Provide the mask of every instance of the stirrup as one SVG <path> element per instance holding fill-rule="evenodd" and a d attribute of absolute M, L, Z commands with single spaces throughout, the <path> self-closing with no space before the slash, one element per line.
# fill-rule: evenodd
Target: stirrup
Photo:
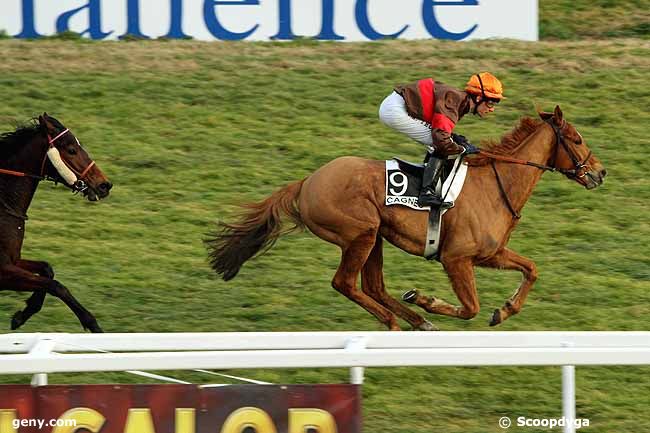
<path fill-rule="evenodd" d="M 418 198 L 418 205 L 421 207 L 433 207 L 440 208 L 440 210 L 445 210 L 451 208 L 455 206 L 455 202 L 444 202 L 437 194 L 433 193 L 429 193 L 423 192 L 425 193 L 420 194 Z M 430 199 L 432 201 L 426 201 Z"/>
<path fill-rule="evenodd" d="M 437 207 L 443 204 L 442 198 L 434 192 L 425 190 L 419 194 L 418 199 L 418 205 L 422 207 L 433 206 Z"/>

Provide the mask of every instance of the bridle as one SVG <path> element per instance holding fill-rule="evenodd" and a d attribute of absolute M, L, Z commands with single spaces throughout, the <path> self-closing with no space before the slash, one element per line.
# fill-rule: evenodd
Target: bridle
<path fill-rule="evenodd" d="M 85 181 L 88 173 L 95 164 L 93 160 L 81 171 L 77 170 L 67 161 L 61 156 L 61 160 L 70 171 L 77 177 L 77 181 L 70 185 L 71 189 L 76 193 L 85 191 L 88 187 Z M 38 175 L 23 172 L 0 168 L 0 174 L 3 174 L 20 177 L 26 177 L 36 179 L 39 181 L 44 180 L 52 181 L 56 183 L 59 180 L 45 174 L 45 165 L 48 158 L 47 150 L 42 161 L 40 174 Z M 53 148 L 57 140 L 58 140 L 70 131 L 67 128 L 53 138 L 47 132 L 48 146 L 48 151 Z"/>
<path fill-rule="evenodd" d="M 515 219 L 521 219 L 521 214 L 515 210 L 513 205 L 506 192 L 497 169 L 495 161 L 500 161 L 517 164 L 531 166 L 545 171 L 558 172 L 564 175 L 570 179 L 576 179 L 585 177 L 586 175 L 595 180 L 589 171 L 590 166 L 586 163 L 592 155 L 591 149 L 586 157 L 581 161 L 574 149 L 567 144 L 562 132 L 566 124 L 565 120 L 560 127 L 553 123 L 552 119 L 546 119 L 545 122 L 552 127 L 555 137 L 555 150 L 552 162 L 550 165 L 539 164 L 531 161 L 523 160 L 502 155 L 495 154 L 479 149 L 479 154 L 483 155 L 491 159 L 491 165 L 495 174 L 500 191 L 507 207 Z M 574 165 L 574 169 L 564 169 L 555 167 L 560 147 L 561 145 L 564 149 Z"/>
<path fill-rule="evenodd" d="M 84 192 L 88 187 L 85 181 L 87 175 L 91 168 L 95 165 L 95 161 L 93 160 L 81 171 L 76 170 L 72 165 L 61 156 L 61 160 L 66 167 L 78 178 L 71 186 L 74 192 Z M 47 132 L 48 144 L 48 151 L 54 147 L 55 142 L 69 132 L 69 129 L 66 129 L 53 138 Z M 47 151 L 46 154 L 41 165 L 41 176 L 44 176 L 45 165 L 47 157 Z"/>

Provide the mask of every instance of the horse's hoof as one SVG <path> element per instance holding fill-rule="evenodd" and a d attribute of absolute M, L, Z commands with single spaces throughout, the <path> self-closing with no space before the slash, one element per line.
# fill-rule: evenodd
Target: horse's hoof
<path fill-rule="evenodd" d="M 409 303 L 414 304 L 417 297 L 419 293 L 416 289 L 413 289 L 406 292 L 402 295 L 402 300 L 405 302 Z"/>
<path fill-rule="evenodd" d="M 441 330 L 428 321 L 424 321 L 421 325 L 418 326 L 416 330 L 421 331 L 437 331 Z"/>
<path fill-rule="evenodd" d="M 11 322 L 11 330 L 15 330 L 22 326 L 25 322 L 23 318 L 23 312 L 21 311 L 17 311 L 13 316 Z"/>
<path fill-rule="evenodd" d="M 496 309 L 493 314 L 491 320 L 489 324 L 490 327 L 495 326 L 501 323 L 501 317 L 500 310 L 498 309 Z"/>

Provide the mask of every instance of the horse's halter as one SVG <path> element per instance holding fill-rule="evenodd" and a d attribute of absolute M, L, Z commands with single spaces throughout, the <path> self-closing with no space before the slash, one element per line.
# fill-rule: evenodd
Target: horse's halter
<path fill-rule="evenodd" d="M 589 173 L 588 168 L 590 168 L 587 162 L 592 155 L 592 151 L 590 150 L 586 157 L 581 161 L 573 148 L 567 144 L 562 133 L 562 129 L 566 126 L 566 122 L 564 119 L 561 127 L 556 126 L 550 119 L 545 121 L 553 128 L 556 138 L 556 147 L 555 152 L 551 166 L 557 171 L 571 179 L 582 178 Z M 560 146 L 562 146 L 574 165 L 574 169 L 560 169 L 555 167 Z"/>
<path fill-rule="evenodd" d="M 73 190 L 75 192 L 84 192 L 88 187 L 85 181 L 87 175 L 90 170 L 96 163 L 92 160 L 85 169 L 80 172 L 74 168 L 71 164 L 64 159 L 59 151 L 55 146 L 55 142 L 69 132 L 67 128 L 53 138 L 47 132 L 48 145 L 48 149 L 41 165 L 41 178 L 46 178 L 45 173 L 45 163 L 48 158 L 59 174 Z"/>
<path fill-rule="evenodd" d="M 529 165 L 545 171 L 558 172 L 564 174 L 567 178 L 574 179 L 582 178 L 586 175 L 595 180 L 589 171 L 587 162 L 592 155 L 591 149 L 582 162 L 580 160 L 574 149 L 567 144 L 561 130 L 567 125 L 565 120 L 560 127 L 554 124 L 552 119 L 546 119 L 545 122 L 551 126 L 555 135 L 555 151 L 551 165 L 546 165 L 501 155 L 495 154 L 479 149 L 479 153 L 491 159 L 491 164 L 496 177 L 499 188 L 506 204 L 509 210 L 515 219 L 521 219 L 521 214 L 515 210 L 513 205 L 506 192 L 496 167 L 495 160 L 523 165 Z M 574 165 L 574 169 L 568 169 L 556 168 L 556 164 L 560 146 L 562 146 Z"/>

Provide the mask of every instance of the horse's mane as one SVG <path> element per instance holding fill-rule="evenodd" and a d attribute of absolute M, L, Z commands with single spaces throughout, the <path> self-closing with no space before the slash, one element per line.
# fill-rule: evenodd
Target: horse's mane
<path fill-rule="evenodd" d="M 13 154 L 16 152 L 17 147 L 21 146 L 28 142 L 37 134 L 41 132 L 42 128 L 38 118 L 32 118 L 27 124 L 19 124 L 13 132 L 0 133 L 0 160 L 6 160 Z M 58 129 L 62 130 L 66 128 L 56 119 L 48 115 L 48 119 L 51 124 Z"/>
<path fill-rule="evenodd" d="M 501 141 L 490 140 L 484 143 L 482 147 L 485 151 L 495 154 L 504 155 L 509 155 L 513 153 L 524 140 L 537 130 L 543 121 L 534 119 L 529 117 L 525 117 L 520 120 L 518 125 L 511 131 L 502 136 Z M 479 155 L 466 160 L 469 166 L 479 166 L 487 164 L 491 159 L 483 155 Z"/>
<path fill-rule="evenodd" d="M 22 145 L 27 142 L 38 133 L 39 133 L 41 128 L 35 118 L 30 123 L 17 126 L 15 131 L 0 134 L 0 160 L 5 160 L 15 153 L 17 147 Z"/>

